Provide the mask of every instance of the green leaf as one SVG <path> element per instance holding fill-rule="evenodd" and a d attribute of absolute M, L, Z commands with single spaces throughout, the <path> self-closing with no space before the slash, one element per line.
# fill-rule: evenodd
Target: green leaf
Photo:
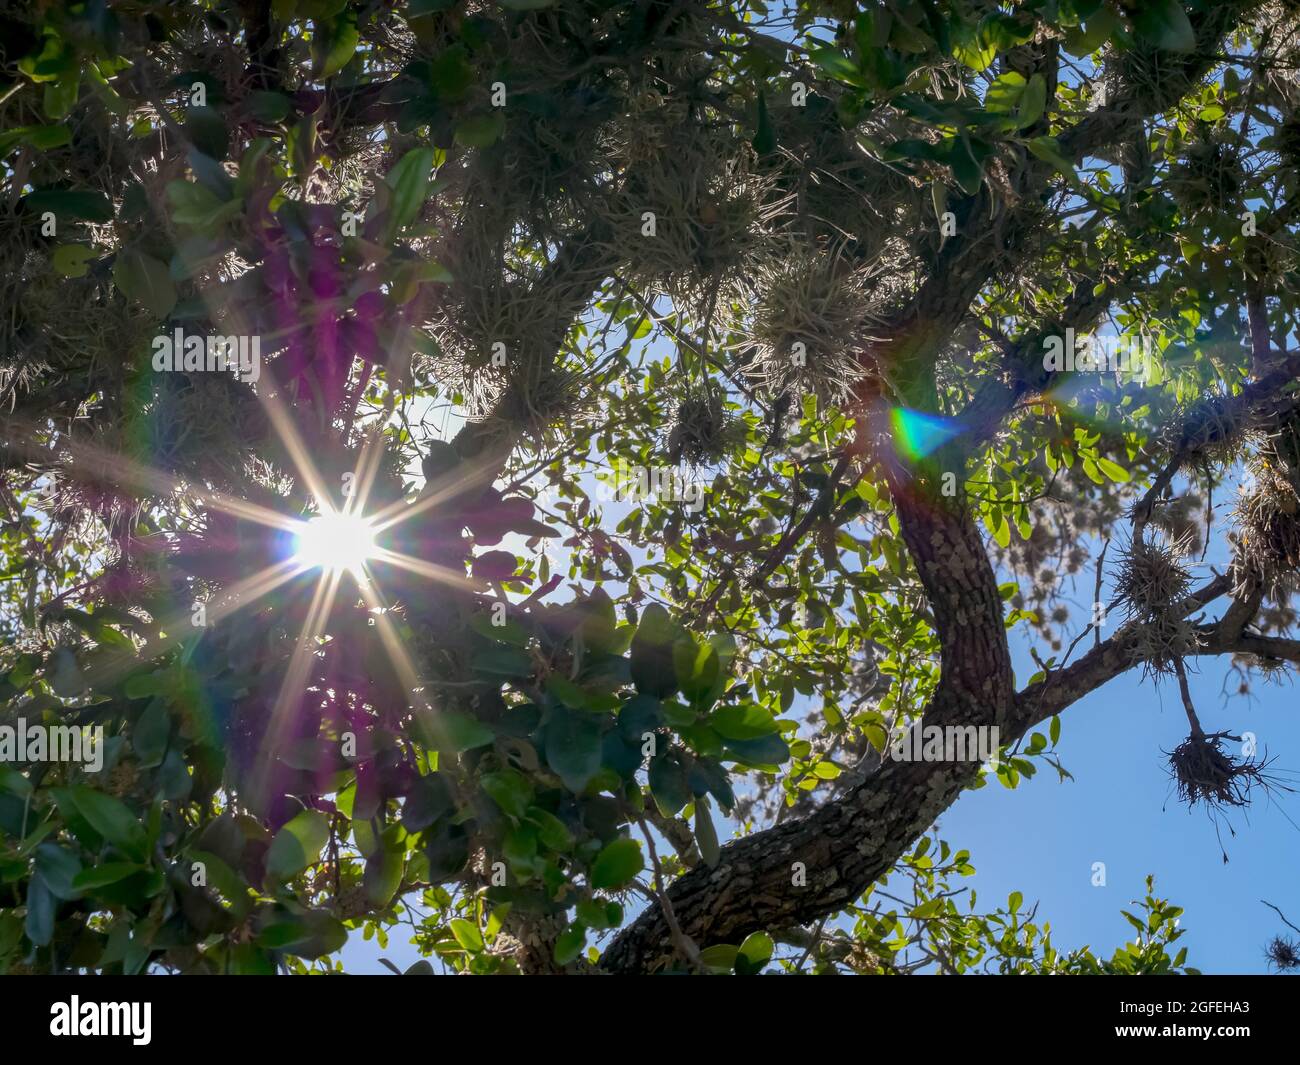
<path fill-rule="evenodd" d="M 303 810 L 281 828 L 274 837 L 268 850 L 266 860 L 267 875 L 274 881 L 281 882 L 289 880 L 316 862 L 330 835 L 328 820 L 323 813 L 315 810 Z"/>
<path fill-rule="evenodd" d="M 35 852 L 34 869 L 36 876 L 42 879 L 50 892 L 56 899 L 69 900 L 78 897 L 80 893 L 75 882 L 78 875 L 82 870 L 82 862 L 73 850 L 48 842 L 40 845 Z"/>
<path fill-rule="evenodd" d="M 1031 77 L 1021 97 L 1017 114 L 1017 126 L 1022 129 L 1028 128 L 1038 121 L 1043 114 L 1046 106 L 1047 86 L 1044 76 L 1039 72 Z"/>
<path fill-rule="evenodd" d="M 249 94 L 246 104 L 251 116 L 260 122 L 270 124 L 277 124 L 287 118 L 292 108 L 292 102 L 289 97 L 277 92 L 260 90 Z"/>
<path fill-rule="evenodd" d="M 319 21 L 314 21 L 311 45 L 313 76 L 321 80 L 328 79 L 336 74 L 352 60 L 360 40 L 355 15 L 350 10 L 324 24 Z"/>
<path fill-rule="evenodd" d="M 99 888 L 117 883 L 137 874 L 147 872 L 147 868 L 140 864 L 125 862 L 111 862 L 83 869 L 74 879 L 72 886 L 79 891 L 92 892 Z"/>
<path fill-rule="evenodd" d="M 65 125 L 50 125 L 48 126 L 31 126 L 15 127 L 0 134 L 0 157 L 4 156 L 20 144 L 26 144 L 42 151 L 64 146 L 71 142 L 71 130 Z"/>
<path fill-rule="evenodd" d="M 391 825 L 382 835 L 380 848 L 367 858 L 363 878 L 363 884 L 367 900 L 377 909 L 385 908 L 392 899 L 401 883 L 405 864 L 405 846 L 398 836 L 401 829 Z"/>
<path fill-rule="evenodd" d="M 664 607 L 656 603 L 647 607 L 643 612 L 631 645 L 630 654 L 632 679 L 639 692 L 662 698 L 672 694 L 678 688 L 674 658 L 674 644 L 681 633 Z"/>
<path fill-rule="evenodd" d="M 100 193 L 88 190 L 64 189 L 43 189 L 30 192 L 24 200 L 25 208 L 37 213 L 52 212 L 57 218 L 79 220 L 96 223 L 107 223 L 113 219 L 112 203 Z"/>
<path fill-rule="evenodd" d="M 518 771 L 511 769 L 505 769 L 485 774 L 480 779 L 479 784 L 483 791 L 490 796 L 503 811 L 517 818 L 524 818 L 532 801 L 533 791 L 531 783 Z"/>
<path fill-rule="evenodd" d="M 817 47 L 810 50 L 809 55 L 813 62 L 834 79 L 862 88 L 869 87 L 867 81 L 856 65 L 845 55 L 837 49 L 826 47 Z"/>
<path fill-rule="evenodd" d="M 497 141 L 505 133 L 506 123 L 504 111 L 499 108 L 489 113 L 470 117 L 457 126 L 455 132 L 455 141 L 462 146 L 481 149 L 489 147 Z"/>
<path fill-rule="evenodd" d="M 69 278 L 77 278 L 85 276 L 88 271 L 88 264 L 97 254 L 94 248 L 81 244 L 59 245 L 51 255 L 51 264 L 54 270 L 62 276 Z"/>
<path fill-rule="evenodd" d="M 1028 141 L 1027 146 L 1031 153 L 1038 158 L 1050 163 L 1060 172 L 1072 180 L 1077 180 L 1073 166 L 1067 158 L 1062 154 L 1059 143 L 1054 137 L 1040 136 Z"/>
<path fill-rule="evenodd" d="M 223 160 L 229 151 L 229 133 L 222 117 L 218 111 L 208 106 L 199 107 L 193 106 L 186 109 L 185 120 L 185 133 L 198 151 L 212 160 Z"/>
<path fill-rule="evenodd" d="M 724 744 L 725 750 L 739 762 L 753 767 L 778 766 L 789 760 L 790 750 L 783 738 L 778 733 L 750 740 L 727 740 Z"/>
<path fill-rule="evenodd" d="M 985 70 L 993 61 L 997 54 L 997 47 L 982 28 L 968 24 L 958 23 L 952 29 L 952 53 L 962 64 L 977 72 Z"/>
<path fill-rule="evenodd" d="M 161 763 L 166 753 L 171 725 L 170 718 L 162 700 L 153 700 L 137 720 L 132 731 L 132 746 L 142 766 L 148 768 L 156 767 Z"/>
<path fill-rule="evenodd" d="M 747 937 L 738 950 L 735 962 L 735 969 L 738 975 L 748 975 L 757 974 L 770 960 L 776 946 L 771 937 L 761 932 L 756 932 Z"/>
<path fill-rule="evenodd" d="M 176 304 L 177 294 L 166 265 L 153 257 L 132 248 L 127 248 L 118 253 L 112 272 L 117 285 L 127 297 L 143 305 L 158 318 L 166 317 Z"/>
<path fill-rule="evenodd" d="M 493 730 L 471 715 L 457 711 L 427 711 L 421 718 L 420 736 L 427 745 L 441 752 L 456 754 L 490 744 L 496 739 Z"/>
<path fill-rule="evenodd" d="M 702 796 L 695 801 L 694 835 L 703 860 L 709 868 L 716 868 L 720 859 L 720 849 L 716 830 L 709 812 L 707 799 Z"/>
<path fill-rule="evenodd" d="M 1005 514 L 1000 509 L 986 514 L 985 523 L 996 543 L 1004 549 L 1008 547 L 1010 540 L 1010 528 Z"/>
<path fill-rule="evenodd" d="M 474 671 L 485 674 L 515 678 L 525 678 L 531 676 L 533 669 L 533 662 L 529 655 L 521 649 L 510 647 L 501 647 L 478 652 L 472 657 L 471 666 Z"/>
<path fill-rule="evenodd" d="M 117 799 L 83 786 L 78 786 L 66 790 L 68 795 L 81 815 L 99 835 L 137 861 L 144 861 L 147 851 L 147 839 L 144 827 L 131 810 Z"/>
<path fill-rule="evenodd" d="M 600 770 L 602 758 L 602 738 L 599 728 L 590 716 L 573 712 L 564 708 L 556 708 L 545 727 L 544 750 L 547 763 L 571 791 L 580 793 Z"/>
<path fill-rule="evenodd" d="M 610 889 L 621 888 L 633 880 L 644 867 L 640 845 L 633 839 L 621 838 L 607 845 L 597 856 L 591 867 L 589 882 L 592 889 Z"/>
<path fill-rule="evenodd" d="M 720 665 L 717 653 L 709 643 L 698 644 L 687 634 L 673 643 L 674 668 L 679 687 L 690 700 L 697 702 L 708 695 L 718 678 Z"/>
<path fill-rule="evenodd" d="M 690 801 L 691 795 L 686 769 L 678 752 L 666 752 L 653 759 L 648 770 L 648 781 L 652 796 L 664 817 L 673 817 Z"/>
<path fill-rule="evenodd" d="M 533 806 L 527 812 L 527 819 L 538 827 L 538 839 L 552 851 L 565 852 L 572 848 L 576 840 L 566 824 L 553 814 Z"/>
<path fill-rule="evenodd" d="M 700 961 L 705 967 L 716 972 L 725 973 L 732 971 L 738 955 L 738 948 L 733 944 L 717 944 L 701 950 L 699 955 Z"/>
<path fill-rule="evenodd" d="M 983 166 L 973 152 L 971 143 L 966 137 L 955 137 L 950 139 L 945 159 L 951 168 L 958 183 L 968 195 L 974 195 L 978 193 L 983 181 Z"/>
<path fill-rule="evenodd" d="M 242 199 L 222 200 L 207 187 L 193 182 L 177 180 L 167 183 L 166 192 L 171 209 L 171 217 L 176 223 L 206 230 L 213 229 L 229 219 L 239 214 L 242 209 Z"/>
<path fill-rule="evenodd" d="M 1015 110 L 1025 92 L 1027 82 L 1024 76 L 1014 71 L 1007 71 L 999 76 L 987 89 L 984 103 L 986 110 L 998 113 L 1009 113 Z"/>
<path fill-rule="evenodd" d="M 760 156 L 773 152 L 777 145 L 777 138 L 771 123 L 764 93 L 760 92 L 757 105 L 757 119 L 756 130 L 752 143 L 755 150 Z"/>
<path fill-rule="evenodd" d="M 29 882 L 27 890 L 26 905 L 27 910 L 24 927 L 28 939 L 39 948 L 49 944 L 53 936 L 54 919 L 56 907 L 55 899 L 42 878 L 34 876 Z"/>
<path fill-rule="evenodd" d="M 1159 48 L 1176 52 L 1192 52 L 1196 46 L 1196 35 L 1186 11 L 1178 0 L 1142 0 L 1130 12 L 1134 27 L 1140 37 Z"/>
<path fill-rule="evenodd" d="M 392 239 L 398 230 L 414 221 L 429 194 L 429 175 L 433 168 L 434 148 L 413 148 L 400 159 L 383 180 L 393 192 L 393 201 L 390 205 L 386 228 L 387 239 Z"/>
<path fill-rule="evenodd" d="M 586 939 L 586 929 L 582 923 L 575 923 L 568 928 L 557 938 L 554 949 L 554 957 L 557 964 L 562 965 L 567 965 L 578 957 L 584 947 Z"/>
<path fill-rule="evenodd" d="M 1113 481 L 1122 483 L 1127 482 L 1131 479 L 1129 471 L 1123 467 L 1112 461 L 1102 457 L 1097 458 L 1097 465 L 1102 472 Z"/>
<path fill-rule="evenodd" d="M 754 739 L 777 732 L 780 727 L 767 708 L 754 703 L 728 704 L 719 708 L 708 718 L 708 722 L 719 735 L 726 739 L 735 740 L 745 740 Z"/>
<path fill-rule="evenodd" d="M 450 929 L 457 943 L 465 950 L 474 954 L 481 953 L 484 949 L 484 942 L 481 931 L 477 925 L 467 920 L 460 918 L 453 918 L 449 923 Z"/>

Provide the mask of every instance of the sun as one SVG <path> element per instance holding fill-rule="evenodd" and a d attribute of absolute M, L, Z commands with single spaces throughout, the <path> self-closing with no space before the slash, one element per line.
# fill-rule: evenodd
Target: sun
<path fill-rule="evenodd" d="M 296 534 L 295 560 L 309 567 L 318 567 L 327 572 L 347 571 L 358 577 L 363 573 L 365 563 L 376 554 L 375 530 L 371 522 L 362 516 L 339 511 L 327 511 L 303 524 Z"/>

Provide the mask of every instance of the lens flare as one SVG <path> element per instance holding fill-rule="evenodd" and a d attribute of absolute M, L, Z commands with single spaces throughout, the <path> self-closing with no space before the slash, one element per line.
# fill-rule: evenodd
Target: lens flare
<path fill-rule="evenodd" d="M 358 515 L 330 510 L 306 522 L 297 533 L 295 559 L 307 567 L 318 567 L 327 572 L 335 573 L 346 570 L 356 576 L 361 574 L 367 561 L 376 554 L 375 531 L 370 521 Z"/>
<path fill-rule="evenodd" d="M 956 436 L 959 430 L 952 419 L 942 417 L 900 407 L 895 407 L 890 412 L 890 421 L 895 443 L 900 453 L 909 460 L 916 461 L 928 455 Z"/>

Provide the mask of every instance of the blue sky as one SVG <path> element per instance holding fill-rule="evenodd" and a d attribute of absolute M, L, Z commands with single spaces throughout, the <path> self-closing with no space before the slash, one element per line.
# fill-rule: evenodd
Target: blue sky
<path fill-rule="evenodd" d="M 1294 922 L 1300 923 L 1300 834 L 1287 816 L 1300 823 L 1300 795 L 1267 800 L 1224 821 L 1220 833 L 1230 861 L 1224 865 L 1214 825 L 1202 812 L 1190 813 L 1172 796 L 1164 754 L 1187 736 L 1187 724 L 1174 680 L 1156 685 L 1133 670 L 1077 703 L 1062 715 L 1061 756 L 1076 780 L 1060 783 L 1048 766 L 1013 792 L 995 784 L 967 794 L 939 821 L 944 838 L 969 849 L 979 873 L 970 881 L 982 895 L 981 910 L 1016 890 L 1041 903 L 1039 917 L 1051 920 L 1058 948 L 1088 945 L 1107 955 L 1133 931 L 1118 912 L 1144 893 L 1144 876 L 1155 874 L 1157 894 L 1186 909 L 1181 919 L 1189 964 L 1207 973 L 1266 973 L 1263 947 L 1273 935 L 1286 929 L 1261 898 L 1280 906 Z M 1253 684 L 1254 700 L 1234 697 L 1224 706 L 1223 685 L 1237 689 L 1226 658 L 1201 658 L 1188 680 L 1205 728 L 1254 732 L 1282 771 L 1300 764 L 1300 722 L 1295 687 Z M 1017 648 L 1017 675 L 1024 678 L 1035 670 L 1022 645 Z M 1106 863 L 1106 887 L 1092 887 L 1092 864 Z"/>

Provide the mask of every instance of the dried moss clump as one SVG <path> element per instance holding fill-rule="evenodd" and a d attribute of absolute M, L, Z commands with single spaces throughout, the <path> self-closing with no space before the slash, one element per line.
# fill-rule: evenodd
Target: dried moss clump
<path fill-rule="evenodd" d="M 668 294 L 680 311 L 700 316 L 726 301 L 763 252 L 764 242 L 788 208 L 789 197 L 776 194 L 773 179 L 753 171 L 750 151 L 724 123 L 703 132 L 691 114 L 692 104 L 647 90 L 635 95 L 634 114 L 626 124 L 625 142 L 615 156 L 626 165 L 626 178 L 609 211 L 611 253 L 624 260 L 630 281 Z"/>
<path fill-rule="evenodd" d="M 763 381 L 775 395 L 789 388 L 834 404 L 850 396 L 855 383 L 863 377 L 859 347 L 871 333 L 871 295 L 846 259 L 838 255 L 804 252 L 784 256 L 764 264 L 755 277 L 759 294 L 748 331 L 753 344 L 753 359 L 747 370 Z"/>
<path fill-rule="evenodd" d="M 1293 972 L 1300 968 L 1300 946 L 1294 940 L 1281 936 L 1276 936 L 1269 944 L 1265 952 L 1266 957 L 1271 967 L 1277 972 Z"/>
<path fill-rule="evenodd" d="M 1116 589 L 1117 600 L 1125 608 L 1129 620 L 1138 623 L 1134 632 L 1135 652 L 1150 673 L 1173 673 L 1180 657 L 1194 650 L 1196 637 L 1193 623 L 1180 615 L 1178 608 L 1190 591 L 1191 577 L 1182 562 L 1186 547 L 1184 540 L 1169 544 L 1138 539 L 1122 553 Z"/>
<path fill-rule="evenodd" d="M 667 440 L 667 447 L 670 460 L 675 463 L 685 462 L 693 466 L 714 464 L 724 456 L 735 437 L 735 425 L 726 411 L 722 396 L 716 394 L 689 396 L 678 405 Z"/>
<path fill-rule="evenodd" d="M 1240 761 L 1227 754 L 1223 740 L 1240 738 L 1225 733 L 1201 734 L 1192 734 L 1169 755 L 1169 763 L 1180 800 L 1190 806 L 1202 803 L 1213 808 L 1249 806 L 1251 788 L 1265 783 L 1261 764 L 1252 760 Z"/>
<path fill-rule="evenodd" d="M 1166 181 L 1166 188 L 1184 213 L 1190 216 L 1206 211 L 1222 211 L 1234 205 L 1246 180 L 1246 174 L 1237 153 L 1228 146 L 1213 140 L 1203 140 L 1189 146 L 1180 161 L 1172 166 Z"/>
<path fill-rule="evenodd" d="M 1300 443 L 1297 424 L 1293 421 L 1265 440 L 1249 466 L 1252 477 L 1251 485 L 1241 493 L 1234 511 L 1235 533 L 1233 537 L 1234 557 L 1232 571 L 1236 595 L 1257 587 L 1275 596 L 1286 594 L 1300 587 Z"/>

